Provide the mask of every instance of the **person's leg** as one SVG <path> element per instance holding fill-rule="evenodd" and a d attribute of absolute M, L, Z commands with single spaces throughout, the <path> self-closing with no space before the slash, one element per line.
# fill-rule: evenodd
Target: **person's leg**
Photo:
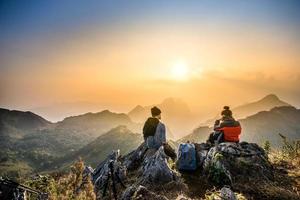
<path fill-rule="evenodd" d="M 223 132 L 219 132 L 218 135 L 217 139 L 216 140 L 217 144 L 224 142 L 224 136 Z"/>
<path fill-rule="evenodd" d="M 215 141 L 218 140 L 219 137 L 221 133 L 220 131 L 215 131 L 213 137 L 214 142 Z"/>
<path fill-rule="evenodd" d="M 210 134 L 208 138 L 207 143 L 209 143 L 213 144 L 214 142 L 214 132 L 210 133 Z"/>

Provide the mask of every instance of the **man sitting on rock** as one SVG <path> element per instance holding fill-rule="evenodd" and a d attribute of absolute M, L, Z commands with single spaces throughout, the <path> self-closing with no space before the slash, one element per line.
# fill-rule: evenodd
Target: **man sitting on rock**
<path fill-rule="evenodd" d="M 239 138 L 241 133 L 241 127 L 239 122 L 234 119 L 232 115 L 232 111 L 230 110 L 229 106 L 224 106 L 224 110 L 221 113 L 222 117 L 220 120 L 216 120 L 216 121 L 214 125 L 214 132 L 210 134 L 209 138 L 207 142 L 208 143 L 212 144 L 224 142 L 239 142 Z"/>
<path fill-rule="evenodd" d="M 164 124 L 160 121 L 161 117 L 161 110 L 155 106 L 151 109 L 151 111 L 152 117 L 149 117 L 146 121 L 143 128 L 143 134 L 145 142 L 148 148 L 151 148 L 158 149 L 158 148 L 166 143 L 166 129 Z"/>

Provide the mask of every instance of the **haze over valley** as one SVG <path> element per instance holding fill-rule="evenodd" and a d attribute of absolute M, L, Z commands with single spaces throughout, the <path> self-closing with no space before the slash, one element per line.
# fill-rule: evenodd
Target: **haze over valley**
<path fill-rule="evenodd" d="M 33 171 L 50 170 L 66 167 L 79 157 L 82 157 L 84 161 L 95 166 L 96 163 L 105 158 L 108 153 L 115 149 L 121 149 L 124 154 L 129 152 L 134 149 L 143 141 L 142 132 L 142 127 L 145 119 L 150 116 L 150 110 L 151 106 L 142 106 L 138 105 L 127 113 L 116 113 L 106 110 L 94 113 L 84 113 L 80 115 L 67 117 L 63 120 L 56 123 L 52 123 L 42 117 L 31 112 L 13 111 L 1 108 L 0 113 L 1 159 L 1 169 L 9 174 L 20 173 L 29 173 Z M 275 94 L 270 94 L 254 102 L 233 108 L 234 115 L 241 116 L 242 134 L 242 141 L 255 142 L 261 144 L 266 141 L 270 141 L 274 147 L 280 147 L 281 143 L 281 139 L 278 134 L 282 134 L 291 139 L 300 139 L 300 110 L 281 100 Z M 209 134 L 212 130 L 213 120 L 206 120 L 200 121 L 201 117 L 191 112 L 190 108 L 183 100 L 174 98 L 167 98 L 162 103 L 154 104 L 161 108 L 163 113 L 162 117 L 167 127 L 167 136 L 171 143 L 175 145 L 179 142 L 189 141 L 196 142 L 205 142 Z M 16 166 L 23 169 L 14 171 Z"/>

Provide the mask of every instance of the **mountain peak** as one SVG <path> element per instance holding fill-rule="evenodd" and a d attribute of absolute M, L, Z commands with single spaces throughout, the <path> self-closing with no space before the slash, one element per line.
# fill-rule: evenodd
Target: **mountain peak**
<path fill-rule="evenodd" d="M 182 99 L 178 98 L 169 97 L 169 98 L 164 99 L 161 104 L 176 104 L 180 103 L 181 104 L 185 104 L 185 103 Z"/>
<path fill-rule="evenodd" d="M 111 114 L 112 112 L 110 110 L 106 109 L 107 110 L 103 110 L 95 114 Z"/>
<path fill-rule="evenodd" d="M 239 106 L 233 109 L 234 113 L 234 115 L 238 118 L 244 118 L 248 116 L 253 115 L 261 111 L 268 111 L 275 107 L 287 106 L 291 106 L 291 105 L 279 99 L 277 95 L 273 94 L 270 94 L 257 101 Z"/>
<path fill-rule="evenodd" d="M 145 108 L 143 106 L 139 105 L 138 105 L 132 109 L 128 114 L 131 115 L 132 113 L 139 112 L 144 112 L 145 110 Z"/>
<path fill-rule="evenodd" d="M 279 97 L 274 94 L 270 94 L 266 96 L 262 99 L 260 100 L 263 101 L 282 101 L 278 98 Z"/>

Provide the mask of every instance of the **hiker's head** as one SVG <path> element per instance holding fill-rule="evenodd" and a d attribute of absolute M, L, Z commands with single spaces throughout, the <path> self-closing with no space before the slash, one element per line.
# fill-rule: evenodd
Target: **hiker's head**
<path fill-rule="evenodd" d="M 229 106 L 224 106 L 223 109 L 222 113 L 221 111 L 221 116 L 224 117 L 232 117 L 232 111 L 231 111 Z"/>
<path fill-rule="evenodd" d="M 152 117 L 155 117 L 159 119 L 161 118 L 161 110 L 155 106 L 151 108 L 151 111 Z"/>

